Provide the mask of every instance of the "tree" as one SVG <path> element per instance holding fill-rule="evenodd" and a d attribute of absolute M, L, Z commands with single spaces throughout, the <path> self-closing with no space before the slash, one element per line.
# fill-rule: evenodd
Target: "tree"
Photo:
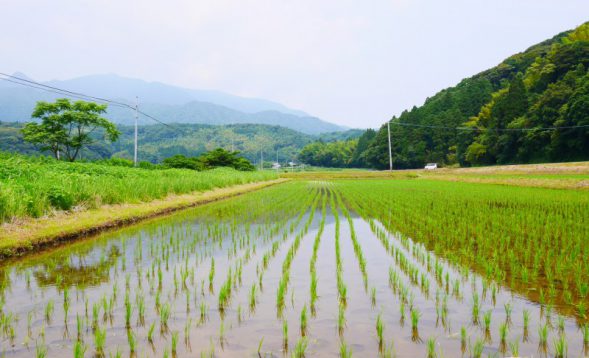
<path fill-rule="evenodd" d="M 181 154 L 178 154 L 167 158 L 163 160 L 163 166 L 170 168 L 177 168 L 190 169 L 200 171 L 205 169 L 205 165 L 197 158 L 191 157 L 187 157 Z"/>
<path fill-rule="evenodd" d="M 238 156 L 239 152 L 237 151 L 228 151 L 222 148 L 219 148 L 203 154 L 198 158 L 207 168 L 224 167 L 231 167 L 241 171 L 252 171 L 256 168 L 246 159 Z"/>
<path fill-rule="evenodd" d="M 58 160 L 62 152 L 68 161 L 75 161 L 83 147 L 93 143 L 95 139 L 91 134 L 98 129 L 102 129 L 106 139 L 112 142 L 117 140 L 120 134 L 115 125 L 100 115 L 106 112 L 107 105 L 101 105 L 93 102 L 79 101 L 71 102 L 66 98 L 58 99 L 53 103 L 38 101 L 32 114 L 33 118 L 41 119 L 41 123 L 29 123 L 22 129 L 23 137 L 26 141 L 40 146 L 41 150 L 49 150 Z"/>

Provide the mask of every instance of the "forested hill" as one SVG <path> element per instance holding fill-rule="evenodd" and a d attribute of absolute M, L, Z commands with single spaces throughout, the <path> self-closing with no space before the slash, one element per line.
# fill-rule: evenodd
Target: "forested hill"
<path fill-rule="evenodd" d="M 168 157 L 178 154 L 189 156 L 196 156 L 219 147 L 229 150 L 233 148 L 242 152 L 243 156 L 252 161 L 258 161 L 260 157 L 260 150 L 264 151 L 264 160 L 270 162 L 276 160 L 277 155 L 281 163 L 292 160 L 296 160 L 298 154 L 305 145 L 316 140 L 321 140 L 325 142 L 356 138 L 362 133 L 358 130 L 351 130 L 340 132 L 331 132 L 320 135 L 309 135 L 284 127 L 259 124 L 237 124 L 221 126 L 198 124 L 174 124 L 172 128 L 161 125 L 149 125 L 139 126 L 139 160 L 157 163 Z M 121 133 L 119 140 L 113 143 L 98 140 L 82 152 L 83 159 L 103 159 L 112 157 L 133 158 L 133 138 L 134 128 L 130 126 L 117 126 Z M 40 153 L 36 147 L 24 141 L 21 130 L 25 123 L 12 123 L 0 122 L 0 151 L 8 151 L 36 155 Z"/>
<path fill-rule="evenodd" d="M 542 128 L 560 127 L 589 126 L 589 22 L 576 29 L 559 34 L 520 53 L 510 57 L 495 67 L 460 82 L 457 86 L 446 89 L 427 99 L 423 105 L 403 112 L 400 116 L 392 118 L 391 130 L 392 134 L 394 166 L 398 168 L 412 168 L 421 167 L 428 162 L 437 162 L 446 165 L 456 164 L 469 165 L 589 160 L 589 127 L 548 130 Z M 388 168 L 387 129 L 385 124 L 376 133 L 369 131 L 360 140 L 358 147 L 353 155 L 357 166 Z M 460 130 L 440 127 L 463 128 Z"/>

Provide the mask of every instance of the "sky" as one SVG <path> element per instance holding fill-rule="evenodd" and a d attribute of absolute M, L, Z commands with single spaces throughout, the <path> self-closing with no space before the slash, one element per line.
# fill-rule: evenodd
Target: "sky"
<path fill-rule="evenodd" d="M 356 128 L 377 127 L 391 117 L 422 103 L 438 91 L 497 64 L 507 57 L 558 33 L 575 27 L 589 20 L 589 0 L 219 0 L 78 0 L 62 1 L 0 0 L 1 17 L 0 26 L 0 72 L 10 73 L 19 71 L 37 80 L 66 79 L 93 74 L 110 73 L 191 88 L 217 90 L 238 95 L 272 100 L 332 122 Z"/>

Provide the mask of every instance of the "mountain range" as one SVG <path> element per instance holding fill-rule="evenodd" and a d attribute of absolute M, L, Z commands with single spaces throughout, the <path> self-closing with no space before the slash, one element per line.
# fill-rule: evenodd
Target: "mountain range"
<path fill-rule="evenodd" d="M 312 135 L 345 130 L 348 128 L 319 119 L 299 110 L 289 108 L 281 104 L 264 99 L 240 97 L 218 91 L 198 90 L 179 87 L 157 82 L 149 82 L 142 80 L 123 77 L 113 74 L 85 76 L 68 80 L 54 80 L 39 83 L 57 88 L 101 98 L 106 98 L 125 103 L 134 104 L 137 96 L 140 102 L 140 110 L 166 123 L 192 123 L 217 125 L 247 123 L 258 124 L 277 125 Z M 0 121 L 15 122 L 31 121 L 30 114 L 38 100 L 52 101 L 65 95 L 29 87 L 31 83 L 26 86 L 6 81 L 0 81 Z M 110 105 L 106 117 L 117 124 L 128 125 L 134 122 L 133 110 Z M 140 115 L 139 124 L 156 124 L 153 120 Z M 16 73 L 12 76 L 27 80 L 34 81 L 22 73 Z M 9 78 L 12 82 L 16 79 Z"/>

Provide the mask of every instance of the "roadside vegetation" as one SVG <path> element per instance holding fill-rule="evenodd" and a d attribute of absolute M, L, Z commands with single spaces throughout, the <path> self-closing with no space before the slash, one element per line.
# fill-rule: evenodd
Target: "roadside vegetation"
<path fill-rule="evenodd" d="M 57 210 L 80 210 L 97 207 L 107 204 L 134 203 L 160 199 L 172 194 L 182 194 L 277 178 L 275 173 L 260 171 L 247 172 L 226 168 L 220 168 L 199 172 L 188 169 L 168 169 L 164 168 L 150 169 L 128 167 L 126 161 L 116 160 L 99 163 L 71 163 L 44 157 L 31 157 L 9 153 L 0 153 L 0 223 L 15 219 L 48 215 Z"/>

